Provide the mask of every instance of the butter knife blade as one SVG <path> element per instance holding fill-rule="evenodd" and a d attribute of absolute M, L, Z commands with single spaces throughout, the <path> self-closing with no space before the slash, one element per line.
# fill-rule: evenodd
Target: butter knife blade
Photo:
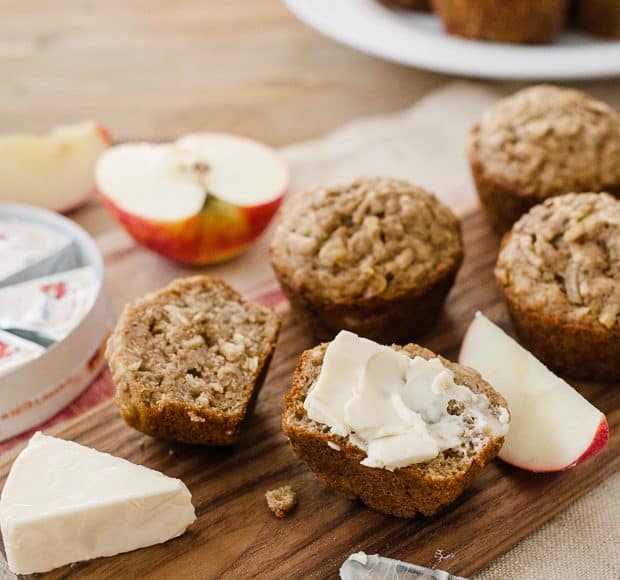
<path fill-rule="evenodd" d="M 465 578 L 452 575 L 444 571 L 431 569 L 378 555 L 368 555 L 361 551 L 348 557 L 340 568 L 340 580 L 468 580 Z"/>

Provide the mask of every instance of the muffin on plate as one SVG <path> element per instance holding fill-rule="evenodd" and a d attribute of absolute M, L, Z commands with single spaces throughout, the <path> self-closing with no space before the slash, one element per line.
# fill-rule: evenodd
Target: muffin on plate
<path fill-rule="evenodd" d="M 367 337 L 384 342 L 399 341 L 424 334 L 438 318 L 445 298 L 453 283 L 464 256 L 459 219 L 432 194 L 405 181 L 381 178 L 359 180 L 345 185 L 320 188 L 292 197 L 280 211 L 270 250 L 272 266 L 294 310 L 302 320 L 307 321 L 318 338 L 329 339 L 342 329 L 347 329 Z"/>
<path fill-rule="evenodd" d="M 393 7 L 409 9 L 417 11 L 429 12 L 431 9 L 430 0 L 378 0 L 383 4 Z"/>
<path fill-rule="evenodd" d="M 589 33 L 594 35 L 613 38 L 620 38 L 620 2 L 617 0 L 579 0 L 578 5 L 578 22 L 579 26 Z"/>
<path fill-rule="evenodd" d="M 531 207 L 549 197 L 570 192 L 606 191 L 616 195 L 620 194 L 620 115 L 606 104 L 591 99 L 579 91 L 544 85 L 525 89 L 501 101 L 487 111 L 480 122 L 472 127 L 469 138 L 468 154 L 479 198 L 493 228 L 500 234 L 508 230 L 517 219 Z"/>
<path fill-rule="evenodd" d="M 276 343 L 280 326 L 280 316 L 269 308 L 245 300 L 223 280 L 206 276 L 196 276 L 176 280 L 163 289 L 143 297 L 125 308 L 108 342 L 106 355 L 117 390 L 116 399 L 122 416 L 130 426 L 148 435 L 192 444 L 231 445 L 238 442 L 243 424 L 250 415 L 265 377 Z"/>
<path fill-rule="evenodd" d="M 442 22 L 444 28 L 448 33 L 469 38 L 507 43 L 536 44 L 551 43 L 559 35 L 566 21 L 569 0 L 432 0 L 432 5 Z"/>
<path fill-rule="evenodd" d="M 524 346 L 549 366 L 570 376 L 611 381 L 620 380 L 620 201 L 605 193 L 581 193 L 554 197 L 533 208 L 519 220 L 504 238 L 496 266 L 495 275 L 509 308 L 516 332 Z"/>

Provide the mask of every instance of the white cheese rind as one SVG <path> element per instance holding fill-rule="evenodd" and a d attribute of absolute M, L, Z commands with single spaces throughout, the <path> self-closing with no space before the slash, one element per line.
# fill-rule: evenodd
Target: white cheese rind
<path fill-rule="evenodd" d="M 490 401 L 486 395 L 475 393 L 465 386 L 455 383 L 453 373 L 437 358 L 427 360 L 419 356 L 412 358 L 391 348 L 383 346 L 346 331 L 341 331 L 327 348 L 319 376 L 310 390 L 304 402 L 304 407 L 310 419 L 329 426 L 331 434 L 349 437 L 349 441 L 364 450 L 367 456 L 360 462 L 367 467 L 393 469 L 431 460 L 444 450 L 459 447 L 465 440 L 472 443 L 474 452 L 490 437 L 505 435 L 508 429 L 508 411 L 492 411 Z M 448 411 L 450 404 L 462 407 L 460 414 Z"/>
<path fill-rule="evenodd" d="M 0 523 L 8 564 L 13 572 L 23 574 L 44 572 L 69 563 L 117 554 L 167 541 L 182 534 L 195 519 L 190 492 L 182 481 L 116 457 L 70 442 L 36 433 L 14 463 L 0 498 Z"/>

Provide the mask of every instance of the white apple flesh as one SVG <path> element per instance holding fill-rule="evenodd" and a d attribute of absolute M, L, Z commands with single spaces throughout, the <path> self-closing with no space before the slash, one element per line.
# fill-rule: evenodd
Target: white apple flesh
<path fill-rule="evenodd" d="M 108 132 L 101 124 L 94 122 L 86 122 L 70 126 L 56 128 L 47 135 L 40 136 L 17 134 L 0 137 L 0 200 L 29 204 L 61 212 L 66 212 L 84 203 L 95 191 L 94 170 L 97 159 L 109 146 L 111 142 Z"/>
<path fill-rule="evenodd" d="M 289 178 L 288 168 L 273 150 L 255 141 L 226 134 L 197 134 L 186 136 L 170 144 L 132 143 L 113 147 L 102 156 L 96 167 L 97 188 L 112 214 L 139 243 L 173 260 L 193 264 L 205 264 L 228 258 L 244 250 L 268 225 L 288 188 Z"/>
<path fill-rule="evenodd" d="M 609 435 L 606 417 L 571 386 L 552 372 L 542 363 L 501 329 L 478 312 L 470 326 L 463 341 L 459 358 L 459 363 L 476 369 L 507 400 L 511 416 L 510 428 L 499 456 L 502 460 L 523 469 L 538 472 L 549 472 L 569 469 L 598 453 L 606 445 Z"/>

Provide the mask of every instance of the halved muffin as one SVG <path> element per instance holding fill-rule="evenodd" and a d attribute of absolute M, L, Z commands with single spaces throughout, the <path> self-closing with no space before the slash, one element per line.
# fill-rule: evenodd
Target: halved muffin
<path fill-rule="evenodd" d="M 330 354 L 328 350 L 348 333 L 342 333 L 331 343 L 325 343 L 303 353 L 295 370 L 292 389 L 285 397 L 282 425 L 295 453 L 321 481 L 337 492 L 351 499 L 358 498 L 369 507 L 386 514 L 409 518 L 418 514 L 431 515 L 454 501 L 501 448 L 508 428 L 509 414 L 505 400 L 474 370 L 449 361 L 416 344 L 378 348 L 403 354 L 412 363 L 418 363 L 421 374 L 415 377 L 410 372 L 406 375 L 416 382 L 397 404 L 399 418 L 421 417 L 428 429 L 414 430 L 414 438 L 400 450 L 408 454 L 414 445 L 425 440 L 432 431 L 437 438 L 442 432 L 438 426 L 445 420 L 453 441 L 440 446 L 423 460 L 388 464 L 377 460 L 377 454 L 364 433 L 346 424 L 347 416 L 344 410 L 344 425 L 319 421 L 318 414 L 328 417 L 330 411 L 324 396 L 310 405 L 308 401 L 321 380 L 323 369 Z M 379 427 L 379 442 L 384 442 L 390 433 L 398 436 L 404 432 L 396 422 L 381 423 L 382 403 L 375 403 L 388 386 L 389 378 L 382 377 L 370 397 L 366 424 Z M 334 399 L 340 399 L 345 409 L 352 410 L 357 402 L 351 397 L 368 387 L 368 383 L 349 384 L 350 376 L 338 381 L 338 391 Z M 424 363 L 431 363 L 440 369 L 440 375 L 426 381 Z M 452 381 L 461 392 L 452 399 L 441 391 Z M 351 347 L 348 343 L 344 348 L 348 368 L 355 364 Z M 395 461 L 394 445 L 387 444 L 384 461 Z M 430 398 L 437 398 L 439 403 L 425 410 L 424 405 Z"/>
<path fill-rule="evenodd" d="M 524 346 L 549 366 L 569 376 L 614 381 L 620 380 L 620 201 L 607 194 L 581 193 L 554 197 L 533 208 L 519 220 L 504 238 L 495 271 L 496 278 L 507 302 L 516 332 Z"/>
<path fill-rule="evenodd" d="M 606 191 L 620 196 L 620 114 L 606 104 L 590 99 L 582 92 L 545 85 L 525 89 L 499 102 L 487 111 L 480 122 L 471 128 L 468 146 L 469 159 L 479 198 L 493 228 L 500 234 L 508 230 L 519 217 L 533 206 L 550 197 L 572 192 Z"/>
<path fill-rule="evenodd" d="M 239 440 L 242 425 L 251 413 L 259 391 L 265 378 L 280 328 L 280 316 L 272 309 L 245 300 L 224 281 L 206 276 L 196 276 L 176 280 L 167 287 L 138 300 L 125 308 L 107 345 L 106 355 L 117 390 L 116 399 L 122 416 L 129 425 L 146 434 L 187 443 L 222 445 L 233 445 Z"/>
<path fill-rule="evenodd" d="M 569 0 L 432 0 L 432 6 L 440 18 L 447 33 L 469 38 L 509 43 L 539 44 L 552 42 L 560 33 L 566 21 Z"/>
<path fill-rule="evenodd" d="M 405 181 L 381 178 L 359 180 L 342 186 L 320 188 L 294 196 L 281 209 L 270 249 L 271 263 L 282 287 L 297 315 L 308 324 L 319 339 L 330 339 L 343 328 L 382 342 L 396 342 L 423 334 L 435 323 L 463 259 L 463 249 L 459 220 L 434 195 Z"/>

